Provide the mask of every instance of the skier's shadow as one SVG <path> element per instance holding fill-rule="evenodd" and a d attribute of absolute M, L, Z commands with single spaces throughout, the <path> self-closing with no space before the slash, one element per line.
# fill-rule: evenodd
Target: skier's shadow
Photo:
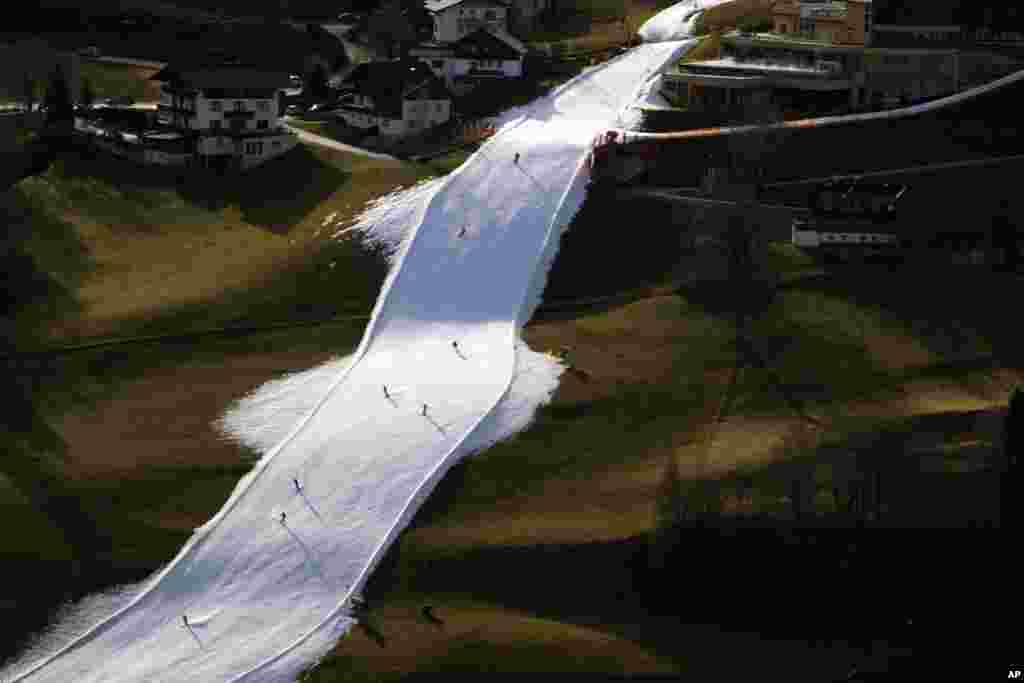
<path fill-rule="evenodd" d="M 186 625 L 185 627 L 189 633 L 193 638 L 196 642 L 200 649 L 204 649 L 204 645 L 195 632 L 191 625 Z"/>
<path fill-rule="evenodd" d="M 436 421 L 435 421 L 433 417 L 429 415 L 423 417 L 425 417 L 440 434 L 446 434 L 446 431 L 444 427 Z"/>
<path fill-rule="evenodd" d="M 298 493 L 304 501 L 306 505 L 322 524 L 326 524 L 324 520 L 316 508 L 308 498 L 305 492 L 305 488 L 301 488 Z"/>
<path fill-rule="evenodd" d="M 319 562 L 313 552 L 291 528 L 284 524 L 282 524 L 289 534 L 302 549 L 306 557 L 306 561 L 319 577 L 322 581 L 326 581 Z"/>

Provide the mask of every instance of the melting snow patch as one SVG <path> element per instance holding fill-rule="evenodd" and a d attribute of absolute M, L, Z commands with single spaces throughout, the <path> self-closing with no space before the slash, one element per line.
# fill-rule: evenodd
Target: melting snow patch
<path fill-rule="evenodd" d="M 367 207 L 354 221 L 352 225 L 335 233 L 335 239 L 346 232 L 354 231 L 362 233 L 366 243 L 372 247 L 379 247 L 384 251 L 390 262 L 394 263 L 406 238 L 431 197 L 442 186 L 445 177 L 423 180 L 408 189 L 399 188 L 367 203 Z"/>

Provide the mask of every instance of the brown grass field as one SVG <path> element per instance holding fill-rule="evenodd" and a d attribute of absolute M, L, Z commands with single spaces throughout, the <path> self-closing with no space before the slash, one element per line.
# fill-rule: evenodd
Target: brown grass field
<path fill-rule="evenodd" d="M 371 581 L 372 623 L 386 638 L 384 648 L 364 629 L 352 630 L 307 681 L 393 680 L 412 672 L 683 674 L 704 681 L 729 675 L 814 681 L 834 680 L 863 652 L 842 639 L 822 648 L 799 636 L 655 615 L 630 598 L 630 564 L 656 527 L 656 511 L 667 462 L 676 462 L 686 486 L 713 481 L 725 509 L 782 516 L 791 469 L 811 463 L 823 491 L 856 474 L 847 452 L 870 446 L 900 467 L 890 482 L 888 518 L 895 527 L 955 529 L 998 516 L 990 474 L 999 454 L 1000 422 L 1008 394 L 1021 379 L 1020 332 L 1011 315 L 977 303 L 1017 287 L 1015 276 L 963 268 L 921 272 L 874 267 L 821 269 L 783 245 L 772 247 L 775 266 L 786 282 L 752 328 L 772 373 L 739 363 L 730 316 L 701 288 L 679 288 L 675 281 L 687 263 L 680 253 L 679 225 L 659 206 L 593 199 L 581 212 L 563 245 L 548 290 L 553 298 L 596 296 L 629 289 L 642 295 L 572 313 L 542 315 L 523 332 L 529 346 L 547 351 L 570 345 L 575 366 L 529 430 L 469 460 L 444 481 Z M 10 224 L 31 228 L 26 250 L 65 288 L 61 302 L 45 301 L 25 314 L 32 344 L 71 342 L 97 335 L 158 332 L 369 311 L 385 267 L 356 243 L 332 240 L 322 221 L 356 215 L 366 200 L 426 176 L 428 169 L 302 148 L 275 171 L 249 176 L 249 187 L 227 184 L 218 196 L 103 159 L 72 159 L 0 197 Z M 117 540 L 106 574 L 93 584 L 143 577 L 169 560 L 195 527 L 210 519 L 251 464 L 254 455 L 225 440 L 213 424 L 233 400 L 285 373 L 304 370 L 355 348 L 364 323 L 356 321 L 229 337 L 117 347 L 33 360 L 7 360 L 7 371 L 27 379 L 68 448 L 60 469 L 90 515 Z M 65 536 L 0 475 L 0 509 L 19 521 L 0 553 L 12 576 L 30 577 L 44 565 L 63 577 L 69 552 Z M 39 619 L 39 607 L 21 581 L 0 588 L 0 604 Z M 780 395 L 780 384 L 824 427 L 809 439 L 805 422 Z M 633 225 L 644 215 L 644 240 L 623 240 L 618 226 Z M 418 609 L 434 605 L 442 626 L 424 622 Z M 690 578 L 677 589 L 682 596 L 707 591 Z M 835 509 L 827 494 L 816 501 L 819 514 Z"/>

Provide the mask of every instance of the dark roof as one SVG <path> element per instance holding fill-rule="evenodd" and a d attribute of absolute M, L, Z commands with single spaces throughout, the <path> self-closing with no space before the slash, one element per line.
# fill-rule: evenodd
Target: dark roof
<path fill-rule="evenodd" d="M 434 13 L 439 12 L 454 6 L 465 3 L 472 4 L 489 4 L 507 7 L 509 3 L 502 0 L 426 0 L 425 6 L 428 11 Z"/>
<path fill-rule="evenodd" d="M 176 59 L 152 76 L 150 80 L 186 87 L 200 89 L 214 88 L 231 89 L 282 89 L 290 86 L 289 75 L 286 71 L 270 68 L 263 65 L 222 56 L 197 54 L 190 57 Z"/>
<path fill-rule="evenodd" d="M 372 98 L 376 113 L 393 118 L 402 118 L 402 99 L 443 99 L 451 97 L 444 85 L 423 62 L 416 60 L 395 60 L 393 61 L 378 61 L 360 64 L 348 76 L 345 83 L 351 85 L 355 91 Z"/>
<path fill-rule="evenodd" d="M 455 56 L 471 58 L 510 59 L 519 59 L 522 55 L 510 45 L 483 28 L 479 28 L 475 31 L 466 35 L 452 44 Z"/>
<path fill-rule="evenodd" d="M 959 6 L 962 0 L 930 0 L 923 2 L 916 0 L 873 0 L 872 5 L 873 21 L 877 24 L 912 25 L 949 25 L 959 23 Z"/>

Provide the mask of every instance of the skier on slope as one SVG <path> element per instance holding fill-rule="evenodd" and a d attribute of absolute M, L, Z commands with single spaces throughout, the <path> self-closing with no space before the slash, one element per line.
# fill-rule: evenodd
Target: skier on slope
<path fill-rule="evenodd" d="M 302 489 L 299 481 L 297 478 L 293 478 L 293 482 L 296 490 L 297 492 L 301 492 Z"/>
<path fill-rule="evenodd" d="M 459 238 L 464 238 L 467 232 L 467 230 L 466 225 L 462 226 L 457 236 Z"/>
<path fill-rule="evenodd" d="M 389 400 L 391 399 L 391 397 L 389 393 L 386 385 L 383 385 L 383 390 L 385 398 Z"/>
<path fill-rule="evenodd" d="M 282 525 L 286 524 L 286 513 L 285 511 L 281 511 L 280 516 L 280 522 Z"/>
<path fill-rule="evenodd" d="M 516 152 L 514 158 L 514 163 L 517 164 L 519 163 L 520 155 L 520 153 Z"/>

